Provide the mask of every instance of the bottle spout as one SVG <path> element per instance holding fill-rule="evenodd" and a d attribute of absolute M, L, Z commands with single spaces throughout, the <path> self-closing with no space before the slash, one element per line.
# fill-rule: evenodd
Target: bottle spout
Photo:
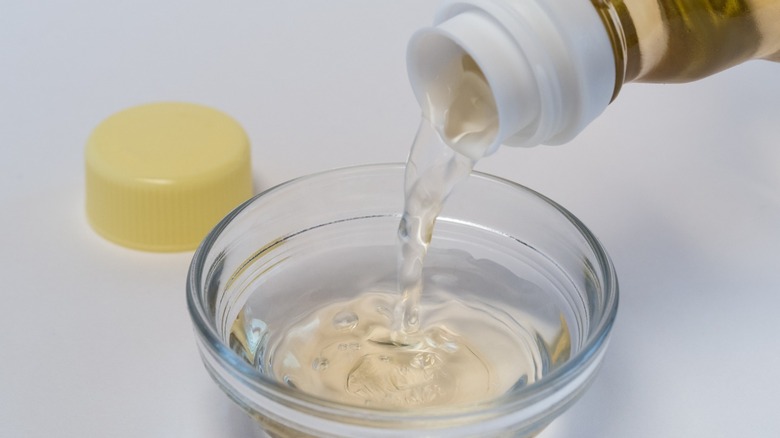
<path fill-rule="evenodd" d="M 476 158 L 495 152 L 500 145 L 523 146 L 565 143 L 585 128 L 610 103 L 615 82 L 615 62 L 609 38 L 598 14 L 588 2 L 569 0 L 557 2 L 521 2 L 505 0 L 446 0 L 433 27 L 423 29 L 414 34 L 408 45 L 407 65 L 410 84 L 423 112 L 447 143 L 456 150 Z M 462 104 L 477 101 L 472 110 L 463 110 Z M 484 83 L 482 92 L 477 78 Z M 455 133 L 468 133 L 459 137 Z"/>
<path fill-rule="evenodd" d="M 475 158 L 491 154 L 509 138 L 529 127 L 538 118 L 539 96 L 531 68 L 525 60 L 512 55 L 517 51 L 511 38 L 487 16 L 476 11 L 459 14 L 435 27 L 420 30 L 412 37 L 408 48 L 407 61 L 410 83 L 423 113 L 449 145 L 460 152 Z"/>

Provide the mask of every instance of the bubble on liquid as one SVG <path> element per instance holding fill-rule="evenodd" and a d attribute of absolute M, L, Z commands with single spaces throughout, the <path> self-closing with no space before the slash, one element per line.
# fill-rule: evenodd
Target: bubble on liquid
<path fill-rule="evenodd" d="M 427 352 L 423 352 L 414 356 L 410 362 L 410 366 L 414 368 L 424 370 L 431 369 L 435 368 L 441 364 L 441 359 L 435 354 Z"/>
<path fill-rule="evenodd" d="M 338 330 L 345 331 L 349 331 L 354 329 L 358 325 L 359 321 L 358 315 L 353 312 L 346 310 L 342 310 L 334 315 L 332 322 L 333 327 Z"/>
<path fill-rule="evenodd" d="M 327 358 L 317 357 L 312 362 L 312 368 L 316 371 L 323 371 L 327 369 L 330 364 L 329 360 Z"/>

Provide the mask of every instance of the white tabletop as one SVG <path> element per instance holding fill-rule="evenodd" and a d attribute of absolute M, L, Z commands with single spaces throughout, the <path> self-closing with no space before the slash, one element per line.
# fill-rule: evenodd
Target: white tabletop
<path fill-rule="evenodd" d="M 100 239 L 87 225 L 84 212 L 83 147 L 89 132 L 108 115 L 133 105 L 162 100 L 191 101 L 220 108 L 240 121 L 250 135 L 258 191 L 299 175 L 345 165 L 405 160 L 420 114 L 405 77 L 404 45 L 413 30 L 430 22 L 435 1 L 252 1 L 212 2 L 187 0 L 114 2 L 84 0 L 68 2 L 6 2 L 0 10 L 0 355 L 0 437 L 239 437 L 247 435 L 250 423 L 209 378 L 199 360 L 184 300 L 185 275 L 192 253 L 158 254 L 129 250 Z M 776 437 L 780 428 L 780 339 L 777 335 L 780 280 L 780 65 L 757 60 L 691 85 L 629 85 L 599 119 L 567 146 L 519 149 L 504 148 L 477 167 L 530 186 L 566 206 L 596 233 L 612 255 L 621 282 L 620 310 L 602 372 L 586 396 L 542 434 L 541 438 Z"/>

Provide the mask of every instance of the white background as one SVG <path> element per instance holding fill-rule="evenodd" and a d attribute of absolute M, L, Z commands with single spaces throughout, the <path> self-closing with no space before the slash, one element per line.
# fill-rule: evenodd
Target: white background
<path fill-rule="evenodd" d="M 258 191 L 303 174 L 357 163 L 404 161 L 420 116 L 406 80 L 404 53 L 409 34 L 430 22 L 436 2 L 419 0 L 347 1 L 96 1 L 44 2 L 4 1 L 0 7 L 0 374 L 0 437 L 241 437 L 250 432 L 249 421 L 213 384 L 199 361 L 184 298 L 185 275 L 192 253 L 157 254 L 132 251 L 100 239 L 87 225 L 84 212 L 83 148 L 90 131 L 108 115 L 133 105 L 162 100 L 181 100 L 214 106 L 238 119 L 250 135 Z M 568 208 L 591 228 L 611 253 L 620 278 L 622 304 L 602 373 L 586 396 L 542 434 L 541 438 L 776 437 L 780 430 L 780 341 L 777 318 L 780 295 L 780 65 L 757 60 L 691 85 L 628 85 L 608 110 L 570 145 L 519 150 L 504 148 L 477 166 L 545 193 Z"/>

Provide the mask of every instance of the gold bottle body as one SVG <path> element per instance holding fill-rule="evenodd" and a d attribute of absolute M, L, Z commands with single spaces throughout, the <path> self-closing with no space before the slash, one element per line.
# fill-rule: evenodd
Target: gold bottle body
<path fill-rule="evenodd" d="M 616 62 L 616 76 L 615 97 L 623 84 L 629 82 L 687 82 L 700 79 L 752 59 L 765 59 L 780 62 L 780 0 L 591 0 L 601 15 L 612 41 Z"/>

